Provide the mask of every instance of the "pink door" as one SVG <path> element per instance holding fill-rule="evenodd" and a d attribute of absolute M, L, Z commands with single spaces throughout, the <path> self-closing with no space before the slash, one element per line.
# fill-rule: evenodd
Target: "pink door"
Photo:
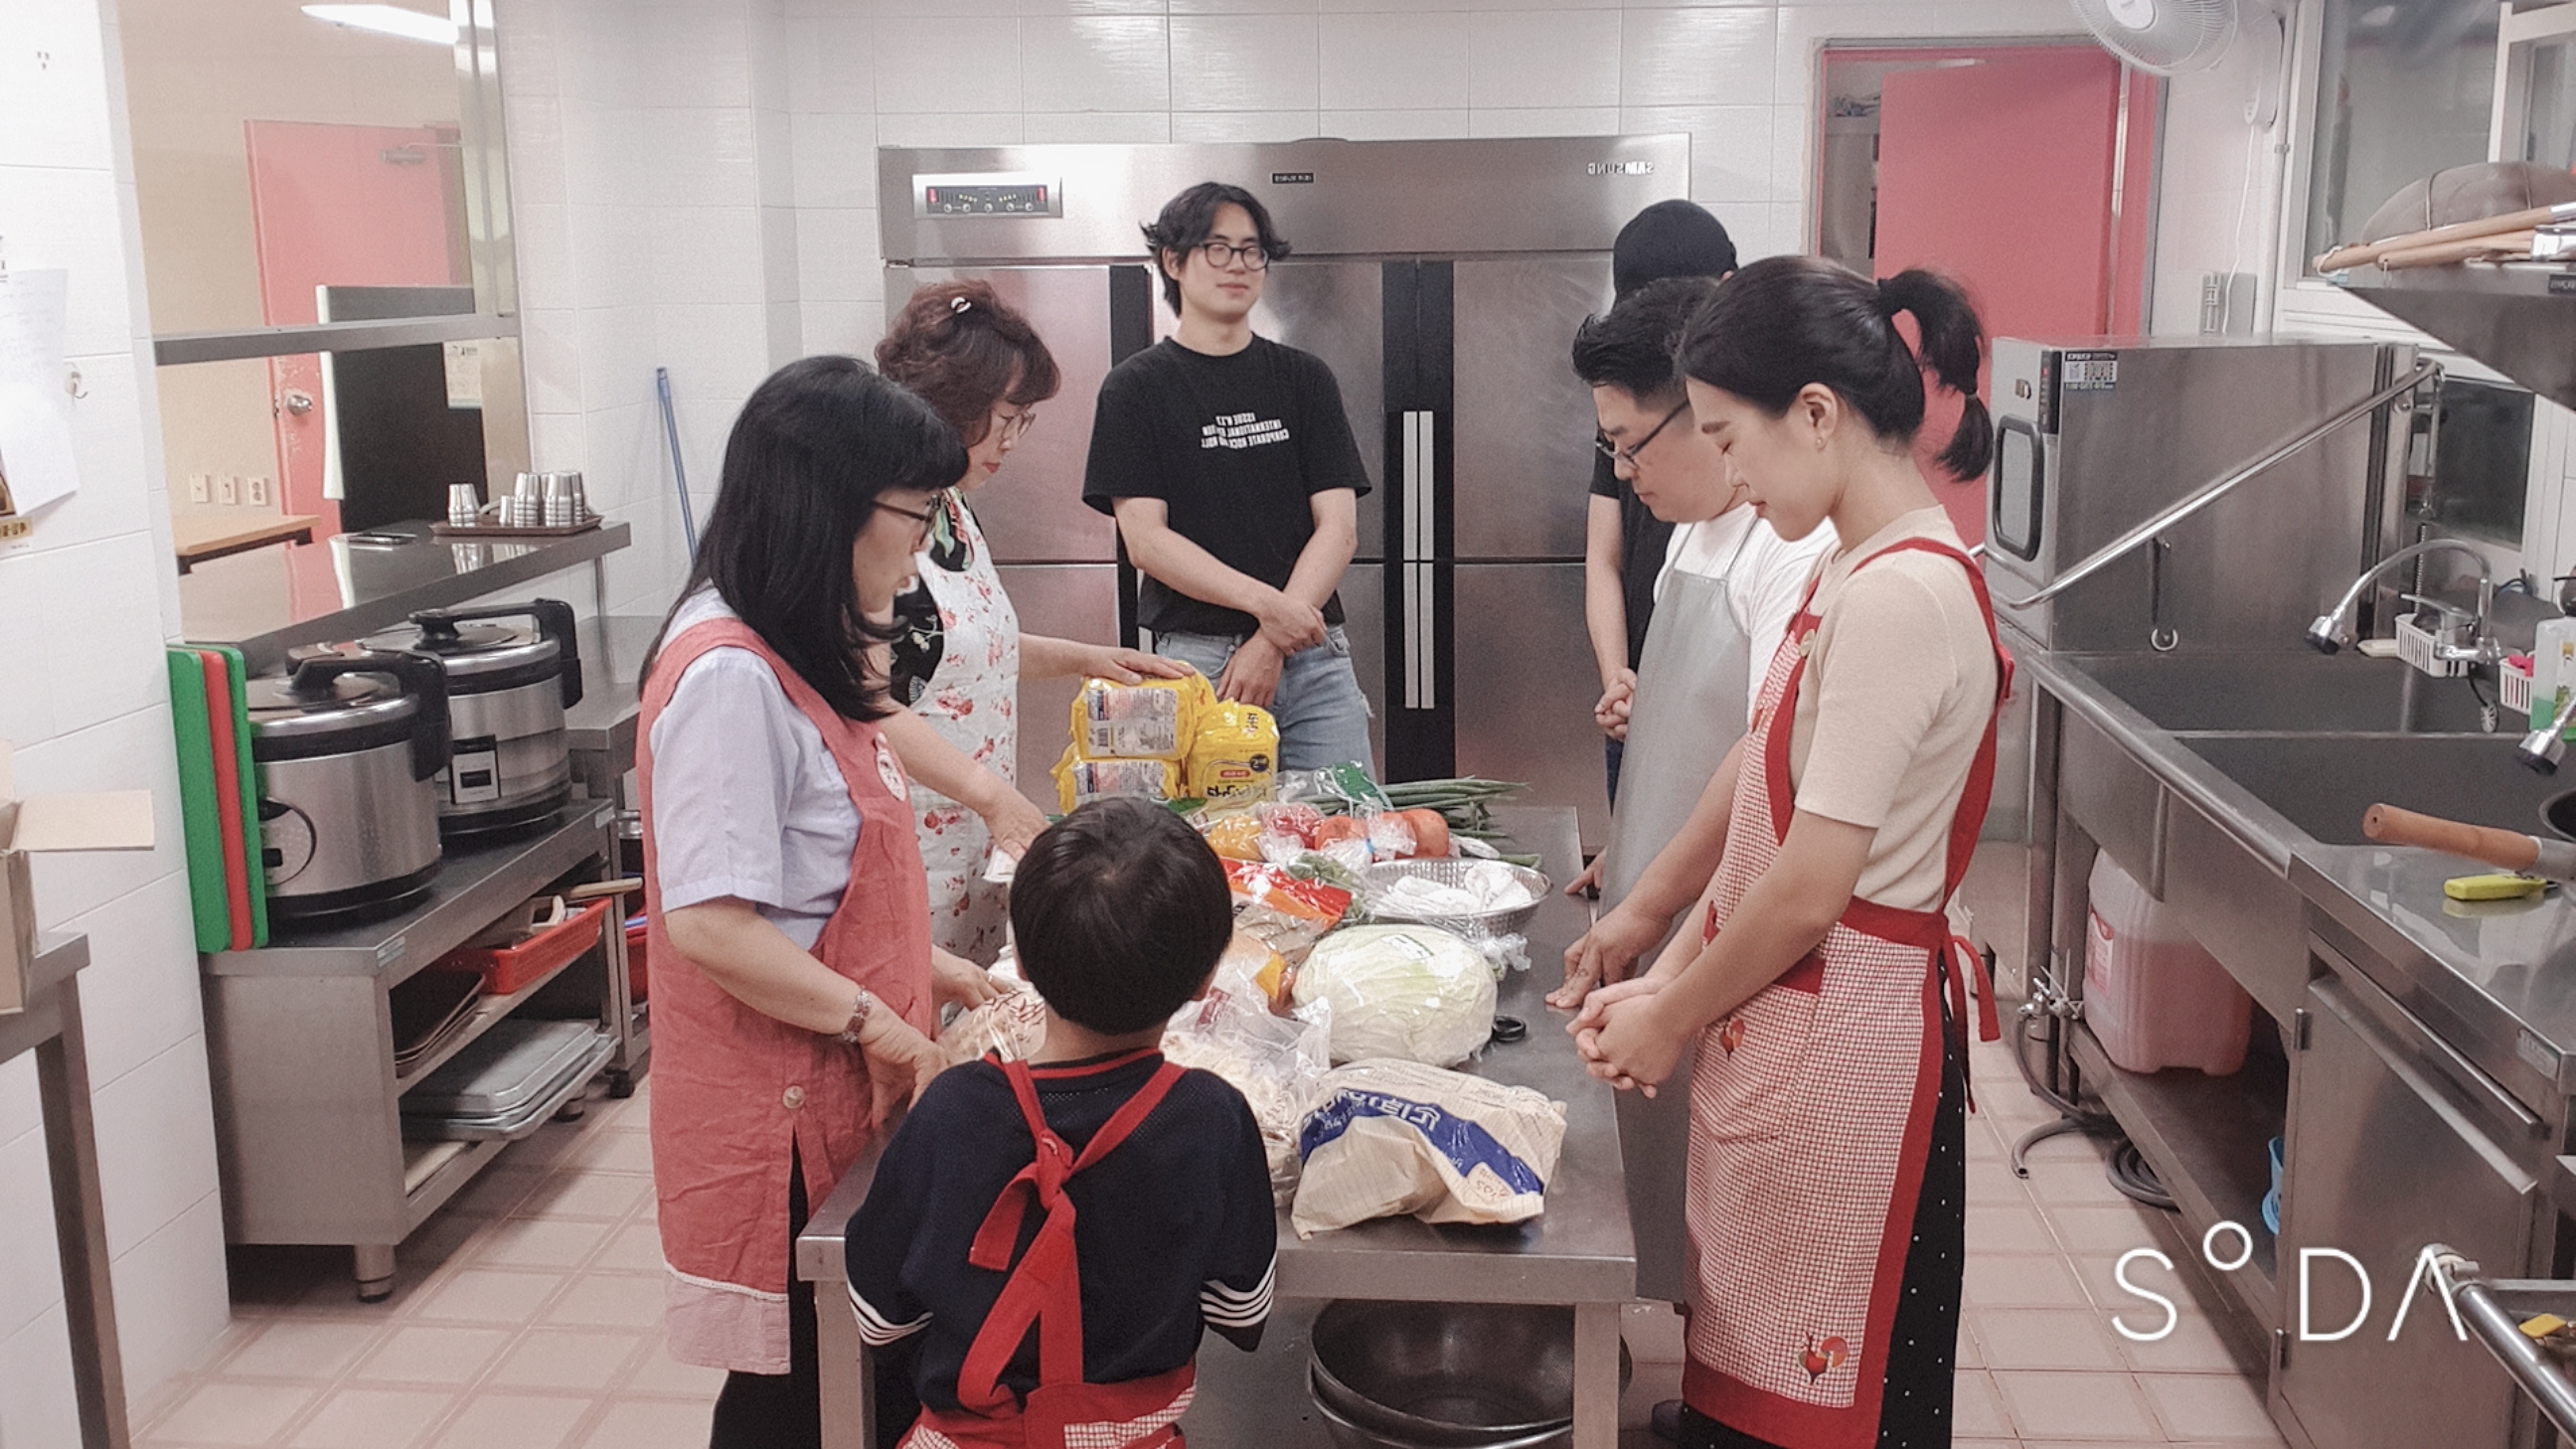
<path fill-rule="evenodd" d="M 460 286 L 468 277 L 455 194 L 457 163 L 454 130 L 261 121 L 250 121 L 245 130 L 264 319 L 271 326 L 317 322 L 317 286 Z M 283 510 L 317 516 L 316 539 L 338 532 L 338 507 L 324 496 L 324 415 L 319 355 L 272 359 L 270 366 Z"/>
<path fill-rule="evenodd" d="M 2154 113 L 2152 78 L 2132 78 L 2127 180 L 2116 229 L 2112 203 L 2121 99 L 2119 63 L 2095 47 L 2017 48 L 1958 52 L 1952 64 L 1894 71 L 1883 79 L 1877 188 L 1876 268 L 1882 277 L 1914 265 L 1938 269 L 1966 283 L 1990 336 L 2079 337 L 2139 330 Z M 1959 403 L 1937 393 L 1917 455 L 1928 477 L 1941 477 L 1932 460 L 1957 423 Z M 1979 542 L 1984 529 L 1982 488 L 1936 485 L 1964 539 Z"/>

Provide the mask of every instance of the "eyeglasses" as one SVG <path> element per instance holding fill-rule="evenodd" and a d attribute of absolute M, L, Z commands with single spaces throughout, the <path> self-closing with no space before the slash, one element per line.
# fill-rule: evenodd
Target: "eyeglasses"
<path fill-rule="evenodd" d="M 929 536 L 938 511 L 938 505 L 934 503 L 930 508 L 917 513 L 881 500 L 875 500 L 872 505 L 875 509 L 906 520 L 914 525 L 917 545 Z"/>
<path fill-rule="evenodd" d="M 1036 408 L 1027 408 L 1013 415 L 995 418 L 991 424 L 999 442 L 1006 446 L 1016 442 L 1036 420 L 1037 412 Z"/>
<path fill-rule="evenodd" d="M 1638 455 L 1673 421 L 1689 410 L 1690 404 L 1686 399 L 1665 415 L 1660 422 L 1636 443 L 1625 448 L 1618 447 L 1605 437 L 1596 435 L 1596 449 L 1615 464 L 1624 464 L 1632 468 L 1636 466 Z"/>
<path fill-rule="evenodd" d="M 1211 267 L 1222 270 L 1228 268 L 1234 260 L 1240 259 L 1246 269 L 1252 271 L 1265 271 L 1270 259 L 1265 248 L 1257 242 L 1234 246 L 1221 240 L 1208 240 L 1195 249 Z"/>

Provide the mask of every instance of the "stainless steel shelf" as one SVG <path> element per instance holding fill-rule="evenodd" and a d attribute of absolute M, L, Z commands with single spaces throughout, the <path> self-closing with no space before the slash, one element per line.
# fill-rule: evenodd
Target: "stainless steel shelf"
<path fill-rule="evenodd" d="M 2576 270 L 2556 263 L 2524 263 L 2464 264 L 2384 272 L 2372 267 L 2330 277 L 2347 290 L 2541 394 L 2576 408 Z"/>
<path fill-rule="evenodd" d="M 620 522 L 562 539 L 476 542 L 439 539 L 425 521 L 386 525 L 369 533 L 404 541 L 382 546 L 353 542 L 348 534 L 308 547 L 266 550 L 207 561 L 178 579 L 182 634 L 192 642 L 238 646 L 254 674 L 277 669 L 294 646 L 345 642 L 402 622 L 415 610 L 454 606 L 603 557 L 630 545 L 631 528 Z"/>
<path fill-rule="evenodd" d="M 2086 1089 L 2100 1096 L 2178 1206 L 2194 1243 L 2217 1222 L 2235 1222 L 2246 1228 L 2253 1256 L 2248 1268 L 2221 1276 L 2266 1330 L 2281 1326 L 2275 1239 L 2263 1226 L 2259 1205 L 2269 1189 L 2268 1140 L 2283 1133 L 2287 1100 L 2286 1064 L 2266 1054 L 2249 1054 L 2242 1070 L 2232 1077 L 2212 1077 L 2188 1069 L 2146 1074 L 2128 1071 L 2113 1064 L 2088 1026 L 2071 1022 L 2067 1042 Z"/>
<path fill-rule="evenodd" d="M 202 959 L 209 976 L 378 976 L 389 987 L 461 944 L 550 881 L 600 853 L 602 833 L 612 812 L 607 802 L 576 799 L 546 833 L 481 847 L 449 850 L 427 902 L 393 918 L 300 934 L 275 933 L 269 946 L 248 951 L 212 953 Z"/>
<path fill-rule="evenodd" d="M 398 1092 L 407 1092 L 498 1022 L 508 1016 L 589 953 L 588 948 L 515 992 L 497 996 L 487 995 L 478 1000 L 467 1024 L 450 1040 L 418 1061 L 407 1071 L 397 1069 L 395 1081 Z M 614 918 L 603 925 L 603 930 L 618 928 Z"/>
<path fill-rule="evenodd" d="M 313 352 L 344 352 L 521 335 L 517 315 L 464 313 L 435 316 L 334 322 L 221 331 L 166 334 L 154 338 L 155 364 L 165 366 L 295 355 Z"/>
<path fill-rule="evenodd" d="M 594 798 L 616 800 L 618 783 L 634 763 L 643 656 L 665 622 L 660 615 L 619 615 L 587 618 L 578 625 L 584 687 L 582 702 L 566 712 L 566 737 L 577 777 L 585 782 Z"/>

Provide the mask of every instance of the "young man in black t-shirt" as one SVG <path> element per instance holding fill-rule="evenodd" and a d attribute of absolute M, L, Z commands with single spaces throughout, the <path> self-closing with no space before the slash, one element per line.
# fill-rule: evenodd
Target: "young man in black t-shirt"
<path fill-rule="evenodd" d="M 1143 575 L 1139 618 L 1159 654 L 1192 664 L 1215 681 L 1222 697 L 1271 709 L 1281 730 L 1281 767 L 1310 770 L 1350 760 L 1373 767 L 1368 731 L 1370 708 L 1352 669 L 1337 588 L 1356 548 L 1356 502 L 1370 487 L 1333 375 L 1319 358 L 1253 334 L 1249 321 L 1271 262 L 1289 251 L 1261 203 L 1241 187 L 1205 182 L 1175 197 L 1145 232 L 1179 323 L 1175 336 L 1120 362 L 1101 384 L 1084 488 L 1085 501 L 1116 518 L 1129 560 Z"/>

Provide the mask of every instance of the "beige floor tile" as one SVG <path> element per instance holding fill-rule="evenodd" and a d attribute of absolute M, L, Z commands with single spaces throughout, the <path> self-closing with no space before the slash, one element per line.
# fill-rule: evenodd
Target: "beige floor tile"
<path fill-rule="evenodd" d="M 2243 1375 L 2246 1365 L 2237 1358 L 2210 1318 L 2185 1306 L 2178 1316 L 2171 1332 L 2155 1342 L 2120 1341 L 2120 1349 L 2133 1372 L 2144 1374 L 2206 1373 Z M 2134 1313 L 2122 1312 L 2123 1319 L 2142 1331 L 2152 1331 L 2165 1321 L 2161 1310 L 2142 1304 Z"/>
<path fill-rule="evenodd" d="M 472 1396 L 436 1443 L 437 1449 L 565 1449 L 573 1431 L 594 1404 L 589 1398 L 488 1392 Z"/>
<path fill-rule="evenodd" d="M 1983 1205 L 2032 1206 L 2033 1199 L 2021 1180 L 2015 1177 L 2001 1155 L 1986 1159 L 1970 1158 L 1966 1173 L 1966 1201 L 1973 1206 Z"/>
<path fill-rule="evenodd" d="M 1981 1349 L 1973 1332 L 1969 1330 L 1963 1318 L 1957 1338 L 1955 1365 L 1966 1370 L 1985 1367 Z"/>
<path fill-rule="evenodd" d="M 1966 1155 L 1972 1164 L 1979 1162 L 2006 1162 L 2007 1156 L 2006 1145 L 1981 1117 L 1971 1117 L 1966 1138 Z"/>
<path fill-rule="evenodd" d="M 583 1266 L 607 1237 L 607 1223 L 583 1220 L 516 1216 L 491 1225 L 470 1247 L 471 1258 L 476 1264 L 537 1268 L 574 1269 Z"/>
<path fill-rule="evenodd" d="M 2065 1259 L 2049 1254 L 1970 1253 L 1966 1264 L 1964 1290 L 1966 1302 L 1981 1310 L 2037 1308 L 2066 1308 L 2089 1309 L 2095 1306 Z"/>
<path fill-rule="evenodd" d="M 711 1404 L 727 1379 L 723 1370 L 678 1362 L 669 1355 L 666 1338 L 657 1333 L 653 1347 L 646 1353 L 619 1397 L 649 1396 L 682 1398 Z"/>
<path fill-rule="evenodd" d="M 494 1324 L 514 1327 L 532 1321 L 547 1298 L 564 1285 L 566 1274 L 495 1267 L 467 1266 L 425 1293 L 414 1306 L 413 1315 L 419 1318 Z"/>
<path fill-rule="evenodd" d="M 1969 1324 L 1979 1341 L 1984 1365 L 1991 1370 L 2086 1370 L 2125 1371 L 2127 1365 L 2100 1324 L 2097 1310 L 2089 1309 L 1976 1309 L 1968 1315 Z"/>
<path fill-rule="evenodd" d="M 652 1186 L 650 1175 L 577 1169 L 550 1172 L 514 1210 L 514 1216 L 622 1221 L 651 1194 Z"/>
<path fill-rule="evenodd" d="M 2057 1240 L 2035 1209 L 2030 1206 L 1969 1203 L 1965 1215 L 1966 1245 L 1971 1256 L 1986 1253 L 2057 1253 Z"/>
<path fill-rule="evenodd" d="M 471 1383 L 511 1339 L 516 1325 L 479 1327 L 409 1324 L 394 1329 L 375 1352 L 362 1360 L 350 1378 L 371 1383 L 432 1384 L 461 1387 Z"/>
<path fill-rule="evenodd" d="M 377 1342 L 383 1325 L 352 1318 L 297 1317 L 267 1319 L 254 1324 L 254 1333 L 234 1352 L 220 1361 L 219 1372 L 228 1378 L 285 1378 L 316 1382 L 330 1382 Z"/>
<path fill-rule="evenodd" d="M 506 1214 L 536 1188 L 543 1176 L 541 1168 L 518 1160 L 515 1149 L 495 1160 L 450 1198 L 442 1212 L 472 1216 L 498 1216 Z"/>
<path fill-rule="evenodd" d="M 559 1324 L 649 1328 L 660 1325 L 664 1309 L 664 1282 L 661 1275 L 593 1272 L 578 1276 L 547 1311 L 544 1321 Z"/>
<path fill-rule="evenodd" d="M 566 1153 L 565 1164 L 585 1169 L 602 1169 L 626 1173 L 649 1174 L 652 1166 L 649 1135 L 641 1132 L 612 1129 L 586 1135 Z"/>
<path fill-rule="evenodd" d="M 294 1449 L 405 1449 L 422 1438 L 456 1401 L 453 1394 L 430 1391 L 362 1388 L 351 1387 L 334 1392 L 287 1442 Z"/>
<path fill-rule="evenodd" d="M 2024 1442 L 2036 1438 L 2161 1442 L 2161 1429 L 2134 1381 L 2125 1373 L 1995 1371 L 1991 1374 L 2010 1417 Z"/>
<path fill-rule="evenodd" d="M 583 1390 L 602 1393 L 614 1386 L 645 1346 L 647 1335 L 641 1332 L 537 1328 L 521 1336 L 493 1371 L 489 1382 L 500 1386 Z"/>
<path fill-rule="evenodd" d="M 606 1244 L 592 1262 L 593 1268 L 646 1273 L 660 1273 L 664 1264 L 663 1251 L 657 1225 L 649 1221 L 625 1224 L 612 1232 Z"/>
<path fill-rule="evenodd" d="M 1964 1439 L 2009 1439 L 2014 1432 L 1990 1377 L 1981 1371 L 1963 1370 L 1956 1377 L 1953 1422 L 1954 1436 Z"/>
<path fill-rule="evenodd" d="M 2109 1181 L 2104 1164 L 2097 1159 L 2087 1156 L 2079 1159 L 2070 1157 L 2031 1161 L 2029 1182 L 2032 1193 L 2045 1207 L 2069 1205 L 2118 1206 L 2130 1201 Z"/>
<path fill-rule="evenodd" d="M 240 1383 L 217 1381 L 200 1385 L 170 1411 L 155 1429 L 156 1439 L 215 1445 L 256 1445 L 268 1443 L 290 1420 L 312 1402 L 317 1392 L 309 1386 L 277 1383 Z"/>
<path fill-rule="evenodd" d="M 2062 1246 L 2071 1254 L 2119 1254 L 2135 1248 L 2162 1246 L 2150 1225 L 2149 1210 L 2124 1200 L 2108 1205 L 2055 1204 L 2048 1209 L 2048 1221 Z"/>
<path fill-rule="evenodd" d="M 709 1434 L 709 1409 L 706 1405 L 678 1400 L 656 1399 L 633 1399 L 614 1402 L 585 1442 L 584 1449 L 703 1449 Z"/>
<path fill-rule="evenodd" d="M 2244 1377 L 2232 1373 L 2221 1375 L 2153 1374 L 2141 1376 L 2138 1381 L 2170 1438 L 2176 1442 L 2201 1440 L 2276 1445 L 2283 1443 L 2258 1390 Z"/>

